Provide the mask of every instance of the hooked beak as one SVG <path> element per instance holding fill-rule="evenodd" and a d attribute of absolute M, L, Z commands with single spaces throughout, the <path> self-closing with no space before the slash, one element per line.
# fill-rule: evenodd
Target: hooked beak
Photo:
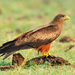
<path fill-rule="evenodd" d="M 66 20 L 70 20 L 70 19 L 67 15 L 65 19 Z"/>

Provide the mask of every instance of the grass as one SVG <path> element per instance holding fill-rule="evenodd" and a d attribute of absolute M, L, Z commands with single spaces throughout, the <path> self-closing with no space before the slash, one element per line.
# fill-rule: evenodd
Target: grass
<path fill-rule="evenodd" d="M 71 42 L 67 43 L 61 43 L 57 41 L 62 37 L 66 35 L 67 36 L 71 36 L 69 37 L 75 38 L 75 8 L 74 9 L 75 4 L 75 0 L 0 0 L 0 45 L 1 45 L 6 42 L 13 39 L 17 36 L 31 29 L 40 25 L 49 23 L 54 17 L 55 16 L 59 13 L 64 13 L 68 15 L 68 17 L 69 15 L 71 19 L 70 21 L 66 21 L 61 35 L 59 38 L 52 43 L 50 51 L 51 53 L 57 56 L 60 56 L 67 60 L 73 64 L 75 64 L 75 48 L 73 48 L 69 51 L 68 52 L 64 52 L 67 48 L 70 45 L 74 45 L 75 43 Z M 75 75 L 75 68 L 73 68 L 68 66 L 62 65 L 64 66 L 50 66 L 50 65 L 47 61 L 45 64 L 37 65 L 36 65 L 32 63 L 28 64 L 31 66 L 29 67 L 24 67 L 26 68 L 22 67 L 19 71 L 15 69 L 11 71 L 12 70 L 6 71 L 0 71 L 0 75 L 14 75 L 12 74 L 17 75 L 15 74 L 20 75 L 48 75 L 52 74 L 50 75 Z M 0 66 L 4 66 L 11 65 L 12 57 L 11 55 L 10 57 L 9 57 L 5 60 L 4 61 L 2 60 L 3 56 L 0 60 Z M 27 60 L 28 60 L 35 57 L 39 56 L 42 54 L 38 55 L 36 50 L 30 50 L 29 52 L 30 52 L 28 56 L 27 55 Z M 17 51 L 19 52 L 25 57 L 28 52 L 28 51 L 29 50 L 24 50 L 22 51 Z M 22 19 L 18 19 L 22 17 L 24 16 L 24 18 Z M 18 31 L 17 30 L 17 29 L 21 31 L 20 32 Z M 48 1 L 50 2 L 47 2 Z"/>

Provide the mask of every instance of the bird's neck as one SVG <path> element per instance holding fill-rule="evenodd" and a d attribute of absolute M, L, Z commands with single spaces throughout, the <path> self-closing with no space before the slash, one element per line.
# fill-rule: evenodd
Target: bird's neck
<path fill-rule="evenodd" d="M 50 24 L 57 25 L 63 25 L 64 21 L 54 21 L 54 20 L 50 22 Z"/>

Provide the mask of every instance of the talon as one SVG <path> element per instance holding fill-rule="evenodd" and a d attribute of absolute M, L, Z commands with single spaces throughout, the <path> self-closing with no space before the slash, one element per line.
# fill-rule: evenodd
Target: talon
<path fill-rule="evenodd" d="M 43 56 L 49 57 L 48 56 L 48 55 L 44 53 Z"/>
<path fill-rule="evenodd" d="M 48 52 L 48 56 L 54 57 L 53 56 L 53 55 Z"/>

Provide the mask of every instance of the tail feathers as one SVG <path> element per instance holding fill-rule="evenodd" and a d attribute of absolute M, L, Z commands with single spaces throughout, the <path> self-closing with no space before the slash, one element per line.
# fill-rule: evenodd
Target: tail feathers
<path fill-rule="evenodd" d="M 0 49 L 4 49 L 3 48 L 8 46 L 9 45 L 10 45 L 17 40 L 15 38 L 15 40 L 4 43 L 0 48 Z"/>
<path fill-rule="evenodd" d="M 24 45 L 16 46 L 15 44 L 16 40 L 14 40 L 9 42 L 8 42 L 4 44 L 0 47 L 0 57 L 3 56 L 4 56 L 3 61 L 5 59 L 12 54 L 17 51 L 21 49 L 29 49 L 33 47 L 28 45 Z"/>
<path fill-rule="evenodd" d="M 8 42 L 2 45 L 0 48 L 0 53 L 1 55 L 0 55 L 0 58 L 1 56 L 4 56 L 3 60 L 6 59 L 9 56 L 21 48 L 20 47 L 18 47 L 15 45 L 15 40 Z M 5 55 L 5 56 L 4 55 Z"/>
<path fill-rule="evenodd" d="M 14 52 L 8 52 L 2 55 L 3 56 L 4 55 L 3 61 L 5 59 L 12 54 L 16 52 L 17 51 L 12 51 Z"/>
<path fill-rule="evenodd" d="M 1 57 L 2 56 L 6 54 L 4 53 L 2 53 L 0 56 Z"/>

